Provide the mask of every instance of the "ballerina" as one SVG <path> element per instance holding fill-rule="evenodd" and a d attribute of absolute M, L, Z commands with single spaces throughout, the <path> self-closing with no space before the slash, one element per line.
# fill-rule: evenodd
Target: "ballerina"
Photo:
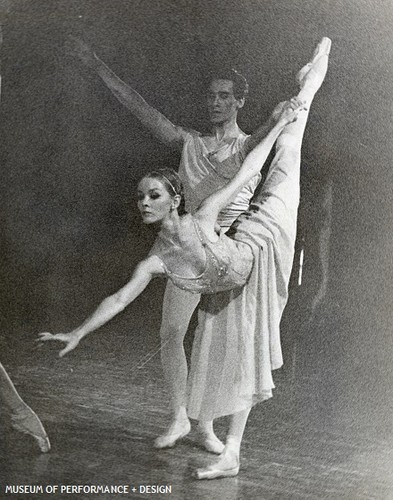
<path fill-rule="evenodd" d="M 301 92 L 282 107 L 266 136 L 247 156 L 237 174 L 227 184 L 204 200 L 194 214 L 179 215 L 178 209 L 183 201 L 181 183 L 176 173 L 169 170 L 156 171 L 144 176 L 138 186 L 138 205 L 144 224 L 158 224 L 160 228 L 156 241 L 147 258 L 138 265 L 130 281 L 116 293 L 103 300 L 94 313 L 81 325 L 69 333 L 53 334 L 46 332 L 39 335 L 41 341 L 58 340 L 67 344 L 58 355 L 63 356 L 75 348 L 84 337 L 104 324 L 121 311 L 139 295 L 155 276 L 166 276 L 178 288 L 208 296 L 202 307 L 211 310 L 202 312 L 193 348 L 188 395 L 188 412 L 191 417 L 206 420 L 222 415 L 231 415 L 229 430 L 224 450 L 216 464 L 195 473 L 199 479 L 233 476 L 238 473 L 241 440 L 252 405 L 271 396 L 273 385 L 271 370 L 277 368 L 282 362 L 278 332 L 281 315 L 287 299 L 287 288 L 292 265 L 299 197 L 300 159 L 301 145 L 310 106 L 315 95 L 323 81 L 327 70 L 330 39 L 324 38 L 315 51 L 312 61 L 297 74 Z M 248 210 L 237 219 L 230 236 L 217 231 L 217 216 L 243 186 L 257 175 L 276 141 L 276 153 L 263 187 Z M 206 351 L 228 369 L 240 404 L 232 404 L 232 391 L 220 391 L 220 405 L 210 397 L 216 387 L 209 382 L 215 379 L 216 365 L 206 362 Z M 204 346 L 204 340 L 213 326 L 218 340 L 235 334 L 241 350 L 233 354 L 212 345 Z M 250 318 L 256 315 L 260 306 L 267 315 L 260 324 L 253 324 L 248 336 L 241 335 Z M 223 322 L 233 303 L 237 308 L 239 297 L 242 312 L 235 317 L 235 329 Z M 245 362 L 252 351 L 254 358 L 254 370 L 248 370 L 238 363 Z M 189 432 L 189 422 L 185 420 L 182 435 Z M 259 290 L 263 291 L 261 302 L 257 302 Z M 268 359 L 272 360 L 267 367 L 263 364 Z"/>
<path fill-rule="evenodd" d="M 217 70 L 210 75 L 206 101 L 211 130 L 208 134 L 186 129 L 173 123 L 164 115 L 152 106 L 134 89 L 118 77 L 84 42 L 71 37 L 72 41 L 69 45 L 72 54 L 77 56 L 81 62 L 99 77 L 118 101 L 124 106 L 163 144 L 169 148 L 182 152 L 178 171 L 184 187 L 186 210 L 193 214 L 202 200 L 223 186 L 239 169 L 244 158 L 266 134 L 275 119 L 275 114 L 280 108 L 280 104 L 267 122 L 258 127 L 251 136 L 244 133 L 237 124 L 237 117 L 244 105 L 248 95 L 248 84 L 246 78 L 235 70 Z M 162 306 L 162 319 L 160 331 L 161 345 L 161 358 L 164 377 L 168 391 L 171 421 L 166 432 L 156 438 L 153 445 L 157 448 L 173 447 L 184 434 L 185 427 L 190 427 L 185 405 L 188 368 L 183 344 L 192 315 L 200 300 L 200 295 L 176 288 L 168 279 Z M 217 222 L 222 229 L 227 230 L 238 216 L 247 209 L 262 176 L 258 173 L 219 214 Z M 212 453 L 221 453 L 224 446 L 214 433 L 212 421 L 198 421 L 198 443 Z"/>

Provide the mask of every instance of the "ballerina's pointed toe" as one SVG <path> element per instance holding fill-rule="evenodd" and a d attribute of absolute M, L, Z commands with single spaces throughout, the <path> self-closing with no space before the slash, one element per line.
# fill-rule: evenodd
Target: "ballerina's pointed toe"
<path fill-rule="evenodd" d="M 317 46 L 315 50 L 312 58 L 310 62 L 310 64 L 314 64 L 320 57 L 324 55 L 326 56 L 330 54 L 331 46 L 332 43 L 331 39 L 327 37 L 323 37 L 321 41 Z"/>
<path fill-rule="evenodd" d="M 319 88 L 327 71 L 329 55 L 331 47 L 331 41 L 328 37 L 324 37 L 318 45 L 315 50 L 311 61 L 304 66 L 297 74 L 296 79 L 301 89 L 304 88 L 306 84 L 316 92 Z"/>

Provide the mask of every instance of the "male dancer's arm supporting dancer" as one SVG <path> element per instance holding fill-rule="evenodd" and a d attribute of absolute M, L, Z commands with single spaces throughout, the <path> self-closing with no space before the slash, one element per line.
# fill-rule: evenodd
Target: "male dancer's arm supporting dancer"
<path fill-rule="evenodd" d="M 190 133 L 181 127 L 175 125 L 165 116 L 146 102 L 140 94 L 116 75 L 85 43 L 74 39 L 74 51 L 82 62 L 96 73 L 122 105 L 126 106 L 157 139 L 171 148 L 182 151 L 179 173 L 184 185 L 187 210 L 193 213 L 204 198 L 224 185 L 239 169 L 244 158 L 268 133 L 276 121 L 281 109 L 280 104 L 273 113 L 272 117 L 251 136 L 244 134 L 237 125 L 237 114 L 244 104 L 249 87 L 244 77 L 235 71 L 220 73 L 212 77 L 207 96 L 207 106 L 212 128 L 211 135 L 202 136 L 197 133 Z M 190 427 L 185 407 L 185 401 L 187 374 L 187 364 L 183 344 L 191 317 L 199 301 L 199 296 L 176 288 L 168 281 L 164 297 L 160 334 L 162 341 L 161 355 L 163 370 L 171 399 L 172 421 L 166 433 L 156 439 L 155 444 L 157 448 L 171 447 Z M 217 224 L 224 228 L 229 228 L 233 221 L 246 209 L 259 181 L 257 174 L 240 193 L 230 206 L 223 210 Z M 198 428 L 198 440 L 209 452 L 220 453 L 224 446 L 214 435 L 212 421 L 200 422 Z"/>

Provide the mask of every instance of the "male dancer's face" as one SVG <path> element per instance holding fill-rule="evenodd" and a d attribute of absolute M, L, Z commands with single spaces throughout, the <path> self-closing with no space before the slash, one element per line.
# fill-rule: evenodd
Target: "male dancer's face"
<path fill-rule="evenodd" d="M 233 82 L 230 80 L 225 80 L 217 79 L 212 81 L 208 89 L 207 102 L 208 111 L 211 123 L 217 125 L 227 123 L 232 121 L 236 121 L 238 111 L 244 104 L 244 99 L 236 100 L 233 89 Z"/>

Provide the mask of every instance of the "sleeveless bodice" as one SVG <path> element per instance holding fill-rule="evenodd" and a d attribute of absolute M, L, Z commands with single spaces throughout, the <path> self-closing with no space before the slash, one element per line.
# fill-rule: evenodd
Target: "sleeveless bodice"
<path fill-rule="evenodd" d="M 250 246 L 246 243 L 234 240 L 228 237 L 221 231 L 218 239 L 215 243 L 210 241 L 199 226 L 197 220 L 193 217 L 189 216 L 192 220 L 196 234 L 204 249 L 206 258 L 204 271 L 198 276 L 194 277 L 189 277 L 181 276 L 170 269 L 165 261 L 165 258 L 156 251 L 151 252 L 158 256 L 162 262 L 165 273 L 170 280 L 179 288 L 195 293 L 202 294 L 210 294 L 233 289 L 244 286 L 251 272 L 253 263 L 253 254 Z"/>

